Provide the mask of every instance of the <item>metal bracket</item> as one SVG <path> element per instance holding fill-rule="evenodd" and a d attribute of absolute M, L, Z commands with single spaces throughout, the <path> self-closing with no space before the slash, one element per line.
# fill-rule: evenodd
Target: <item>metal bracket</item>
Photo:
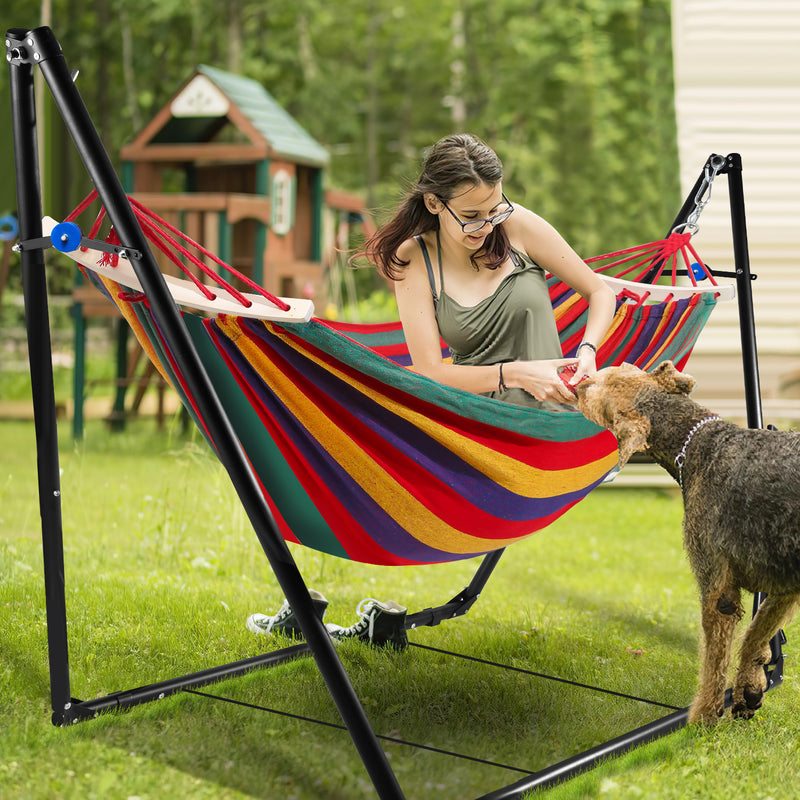
<path fill-rule="evenodd" d="M 64 253 L 76 250 L 80 247 L 87 247 L 91 250 L 98 250 L 102 253 L 110 253 L 121 258 L 140 260 L 142 256 L 141 251 L 134 248 L 119 244 L 110 244 L 99 239 L 88 239 L 82 235 L 77 243 L 70 243 L 69 250 L 64 250 L 59 241 L 51 236 L 43 236 L 37 239 L 28 239 L 23 242 L 18 242 L 11 249 L 16 253 L 20 253 L 26 250 L 45 250 L 49 247 L 54 247 Z"/>
<path fill-rule="evenodd" d="M 48 27 L 42 27 L 33 30 L 17 29 L 10 29 L 7 33 L 5 41 L 6 45 L 6 60 L 10 65 L 17 66 L 26 64 L 34 65 L 50 58 L 62 55 L 62 48 Z"/>

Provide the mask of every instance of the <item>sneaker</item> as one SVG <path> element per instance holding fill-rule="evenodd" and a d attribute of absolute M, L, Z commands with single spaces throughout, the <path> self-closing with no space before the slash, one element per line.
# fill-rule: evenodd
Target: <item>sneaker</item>
<path fill-rule="evenodd" d="M 283 603 L 275 615 L 271 616 L 258 613 L 253 614 L 247 618 L 246 625 L 251 632 L 268 635 L 276 631 L 297 638 L 303 638 L 299 625 L 288 601 L 284 599 Z M 319 592 L 313 589 L 308 591 L 311 597 L 315 614 L 322 621 L 328 605 L 327 599 Z"/>
<path fill-rule="evenodd" d="M 379 646 L 389 645 L 399 650 L 407 647 L 408 643 L 405 626 L 407 609 L 393 601 L 382 602 L 368 597 L 360 602 L 356 611 L 360 618 L 356 623 L 346 628 L 329 623 L 326 627 L 334 642 L 353 638 Z"/>

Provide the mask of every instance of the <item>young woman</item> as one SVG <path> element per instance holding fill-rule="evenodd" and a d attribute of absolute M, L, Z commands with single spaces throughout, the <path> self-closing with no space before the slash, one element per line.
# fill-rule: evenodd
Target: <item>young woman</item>
<path fill-rule="evenodd" d="M 383 275 L 394 280 L 398 309 L 415 371 L 442 383 L 509 402 L 551 408 L 574 403 L 574 396 L 558 375 L 562 367 L 576 366 L 570 384 L 595 371 L 595 351 L 611 322 L 615 307 L 614 294 L 590 269 L 550 224 L 529 210 L 509 201 L 502 190 L 502 164 L 492 149 L 471 134 L 457 134 L 438 141 L 429 152 L 419 179 L 393 219 L 367 243 L 366 253 Z M 585 335 L 574 359 L 563 359 L 543 270 L 547 270 L 579 292 L 590 303 Z M 452 364 L 443 361 L 439 335 L 450 346 Z"/>

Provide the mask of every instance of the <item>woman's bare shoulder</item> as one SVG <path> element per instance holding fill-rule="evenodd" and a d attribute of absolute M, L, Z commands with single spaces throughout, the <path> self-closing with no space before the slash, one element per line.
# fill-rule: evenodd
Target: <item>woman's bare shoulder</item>
<path fill-rule="evenodd" d="M 425 241 L 430 252 L 430 244 L 426 241 L 427 237 L 423 234 L 418 237 L 412 237 L 404 241 L 397 249 L 397 257 L 408 265 L 404 269 L 407 271 L 415 272 L 423 268 L 424 260 L 421 247 L 418 239 Z"/>

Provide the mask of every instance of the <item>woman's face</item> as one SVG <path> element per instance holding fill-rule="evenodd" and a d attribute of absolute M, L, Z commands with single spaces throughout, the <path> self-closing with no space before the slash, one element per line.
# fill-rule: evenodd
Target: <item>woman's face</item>
<path fill-rule="evenodd" d="M 484 246 L 486 237 L 493 231 L 493 225 L 487 220 L 509 208 L 502 195 L 502 186 L 499 181 L 496 185 L 489 185 L 482 183 L 475 185 L 465 183 L 458 186 L 450 199 L 446 201 L 437 198 L 439 209 L 438 214 L 441 233 L 471 251 L 477 251 Z M 486 221 L 479 231 L 468 233 L 463 230 L 463 224 L 477 221 Z"/>

